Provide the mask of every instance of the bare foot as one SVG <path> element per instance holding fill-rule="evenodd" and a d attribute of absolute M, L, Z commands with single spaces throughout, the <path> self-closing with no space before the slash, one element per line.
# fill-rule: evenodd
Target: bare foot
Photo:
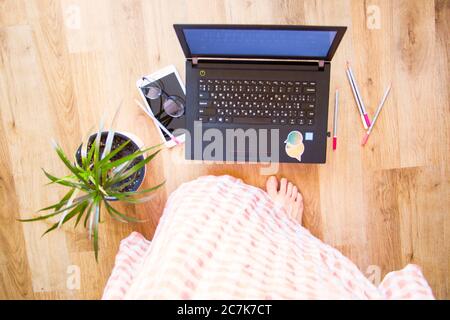
<path fill-rule="evenodd" d="M 266 183 L 266 190 L 267 192 L 274 202 L 283 207 L 291 218 L 297 220 L 301 225 L 302 221 L 303 209 L 303 198 L 301 194 L 298 190 L 291 182 L 288 182 L 286 178 L 282 178 L 279 184 L 276 176 L 271 176 Z"/>

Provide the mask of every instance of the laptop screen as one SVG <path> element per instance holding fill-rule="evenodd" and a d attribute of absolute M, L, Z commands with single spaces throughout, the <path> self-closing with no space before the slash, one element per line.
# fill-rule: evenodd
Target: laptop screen
<path fill-rule="evenodd" d="M 336 31 L 326 30 L 288 30 L 266 29 L 229 29 L 207 28 L 187 28 L 182 30 L 189 49 L 192 55 L 199 56 L 259 57 L 263 58 L 280 57 L 326 58 L 329 52 L 337 33 Z"/>

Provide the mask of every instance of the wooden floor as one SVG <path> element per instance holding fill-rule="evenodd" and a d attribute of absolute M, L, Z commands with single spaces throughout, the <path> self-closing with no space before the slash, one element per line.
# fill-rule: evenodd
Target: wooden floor
<path fill-rule="evenodd" d="M 56 200 L 65 190 L 46 186 L 41 167 L 57 174 L 66 173 L 52 151 L 49 141 L 54 138 L 71 153 L 90 128 L 98 123 L 102 113 L 108 118 L 123 98 L 126 112 L 121 113 L 118 129 L 135 133 L 149 146 L 159 141 L 153 126 L 132 101 L 139 96 L 134 84 L 138 77 L 173 63 L 184 79 L 184 58 L 172 27 L 173 23 L 220 23 L 345 25 L 349 28 L 332 62 L 331 87 L 341 89 L 341 106 L 338 151 L 333 153 L 329 145 L 327 165 L 280 164 L 278 175 L 288 177 L 301 188 L 306 202 L 305 225 L 318 237 L 339 249 L 369 275 L 381 269 L 382 275 L 411 263 L 420 264 L 437 298 L 450 298 L 449 258 L 450 170 L 449 55 L 450 1 L 320 0 L 313 1 L 233 0 L 224 1 L 118 0 L 0 0 L 0 299 L 98 299 L 111 270 L 120 240 L 135 229 L 152 238 L 168 194 L 181 183 L 206 174 L 230 174 L 241 178 L 247 183 L 262 187 L 266 178 L 259 173 L 260 165 L 231 165 L 193 164 L 183 160 L 183 149 L 168 150 L 150 165 L 146 185 L 167 179 L 166 187 L 154 202 L 124 209 L 151 220 L 143 225 L 127 225 L 109 220 L 102 224 L 100 261 L 97 265 L 84 229 L 67 228 L 40 238 L 48 223 L 20 224 L 15 219 L 32 216 L 36 210 Z M 351 60 L 365 102 L 372 116 L 386 85 L 392 81 L 392 91 L 367 146 L 363 148 L 359 145 L 363 132 L 345 74 L 345 60 Z M 74 289 L 69 285 L 79 267 L 81 280 L 80 287 Z"/>

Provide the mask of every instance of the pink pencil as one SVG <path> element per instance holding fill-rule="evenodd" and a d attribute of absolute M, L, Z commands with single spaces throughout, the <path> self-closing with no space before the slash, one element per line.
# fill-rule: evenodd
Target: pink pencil
<path fill-rule="evenodd" d="M 375 124 L 377 119 L 390 91 L 391 87 L 391 85 L 389 85 L 389 86 L 386 90 L 384 95 L 377 109 L 376 113 L 374 117 L 371 125 L 364 136 L 361 144 L 363 146 L 367 143 L 369 136 Z"/>
<path fill-rule="evenodd" d="M 338 89 L 336 89 L 335 98 L 334 118 L 333 123 L 333 150 L 336 150 L 337 146 L 337 131 L 338 113 L 338 104 L 339 94 Z"/>

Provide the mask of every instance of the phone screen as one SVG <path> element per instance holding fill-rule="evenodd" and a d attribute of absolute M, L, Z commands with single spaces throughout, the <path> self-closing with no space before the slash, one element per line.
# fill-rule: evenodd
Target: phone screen
<path fill-rule="evenodd" d="M 185 114 L 186 108 L 186 97 L 175 73 L 171 73 L 157 80 L 158 85 L 161 89 L 161 93 L 159 97 L 150 99 L 146 94 L 147 87 L 144 85 L 141 89 L 146 100 L 156 118 L 172 133 L 177 129 L 182 129 L 187 128 L 185 124 L 186 120 Z M 178 104 L 183 104 L 183 112 L 179 117 L 178 113 L 174 116 L 170 114 L 170 110 L 164 105 L 170 98 Z M 162 129 L 161 131 L 166 141 L 170 141 L 171 139 Z"/>

